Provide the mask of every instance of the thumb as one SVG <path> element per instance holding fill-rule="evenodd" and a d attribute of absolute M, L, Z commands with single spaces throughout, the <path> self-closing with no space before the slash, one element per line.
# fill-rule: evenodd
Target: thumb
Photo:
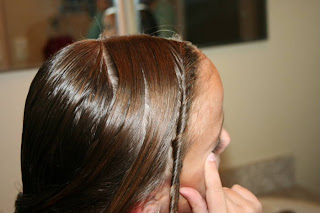
<path fill-rule="evenodd" d="M 180 193 L 188 202 L 192 209 L 192 212 L 195 213 L 204 213 L 208 212 L 207 207 L 206 201 L 204 200 L 198 191 L 192 188 L 188 187 L 183 187 L 181 188 L 180 189 Z"/>

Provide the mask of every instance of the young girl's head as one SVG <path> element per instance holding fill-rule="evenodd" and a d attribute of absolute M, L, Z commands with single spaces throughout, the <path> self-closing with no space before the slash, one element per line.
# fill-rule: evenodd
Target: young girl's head
<path fill-rule="evenodd" d="M 16 212 L 120 212 L 142 211 L 149 208 L 157 208 L 163 212 L 167 211 L 176 212 L 178 207 L 181 212 L 188 211 L 188 203 L 179 194 L 179 185 L 194 187 L 205 197 L 205 187 L 203 177 L 203 165 L 207 155 L 212 151 L 219 155 L 229 143 L 230 138 L 222 127 L 223 117 L 222 103 L 223 99 L 223 91 L 220 77 L 212 62 L 195 47 L 188 42 L 159 38 L 143 35 L 112 37 L 105 39 L 79 41 L 63 49 L 42 65 L 31 84 L 25 107 L 21 153 L 21 162 L 23 189 L 16 199 Z"/>

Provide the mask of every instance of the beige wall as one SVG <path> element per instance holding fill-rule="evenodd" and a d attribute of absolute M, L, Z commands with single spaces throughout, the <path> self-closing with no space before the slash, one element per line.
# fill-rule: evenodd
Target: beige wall
<path fill-rule="evenodd" d="M 233 141 L 232 146 L 226 151 L 224 166 L 229 167 L 237 166 L 281 155 L 293 154 L 296 158 L 297 170 L 296 174 L 298 183 L 320 194 L 320 117 L 320 29 L 319 25 L 320 15 L 320 2 L 316 0 L 268 0 L 268 14 L 269 36 L 268 40 L 250 43 L 208 48 L 203 50 L 212 60 L 219 70 L 223 79 L 225 90 L 225 104 L 226 126 L 232 134 Z M 0 212 L 12 212 L 14 199 L 20 186 L 19 152 L 24 102 L 28 87 L 35 73 L 35 70 L 25 70 L 20 72 L 0 74 L 0 166 L 1 170 L 0 181 Z"/>
<path fill-rule="evenodd" d="M 31 81 L 36 72 L 35 70 L 23 70 L 25 71 L 10 73 L 4 73 L 0 74 L 0 98 L 1 102 L 0 109 L 0 183 L 0 213 L 9 213 L 13 212 L 13 204 L 18 191 L 21 189 L 20 164 L 19 154 L 20 156 L 20 143 L 22 128 L 22 124 L 24 103 L 28 90 Z"/>
<path fill-rule="evenodd" d="M 224 156 L 224 166 L 228 167 L 237 166 L 281 155 L 292 154 L 296 157 L 296 174 L 297 182 L 320 195 L 320 52 L 320 2 L 316 0 L 268 0 L 268 14 L 269 36 L 268 40 L 244 44 L 207 48 L 203 50 L 216 65 L 223 79 L 225 90 L 225 123 L 234 141 Z"/>
<path fill-rule="evenodd" d="M 70 35 L 74 40 L 82 39 L 86 34 L 91 21 L 86 12 L 81 12 L 61 15 L 57 13 L 61 4 L 59 0 L 42 1 L 36 0 L 20 1 L 22 0 L 0 0 L 1 5 L 3 5 L 5 14 L 8 38 L 6 39 L 10 49 L 11 59 L 10 67 L 12 68 L 31 67 L 40 65 L 43 62 L 44 58 L 43 50 L 49 38 L 58 35 Z M 53 18 L 57 18 L 60 22 L 58 30 L 54 30 L 50 25 Z M 20 44 L 19 54 L 16 48 L 17 42 Z M 22 60 L 18 55 L 22 54 L 27 56 Z"/>

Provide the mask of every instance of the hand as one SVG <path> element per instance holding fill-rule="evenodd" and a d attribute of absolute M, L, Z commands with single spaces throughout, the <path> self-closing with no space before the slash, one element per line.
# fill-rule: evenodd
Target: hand
<path fill-rule="evenodd" d="M 188 202 L 191 207 L 193 213 L 258 213 L 262 213 L 262 208 L 261 204 L 254 194 L 247 189 L 239 185 L 235 185 L 231 188 L 222 187 L 220 177 L 218 172 L 214 154 L 213 153 L 208 156 L 208 158 L 205 163 L 205 172 L 206 194 L 206 200 L 202 197 L 198 191 L 192 188 L 186 187 L 180 188 L 180 194 L 186 198 Z"/>

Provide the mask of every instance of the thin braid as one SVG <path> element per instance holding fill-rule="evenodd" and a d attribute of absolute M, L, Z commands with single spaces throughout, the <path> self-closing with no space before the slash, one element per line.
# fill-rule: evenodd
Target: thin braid
<path fill-rule="evenodd" d="M 186 145 L 185 147 L 182 145 L 186 143 L 185 139 L 184 134 L 187 124 L 190 105 L 191 99 L 192 88 L 195 78 L 196 65 L 198 60 L 198 55 L 194 52 L 195 47 L 186 42 L 182 42 L 180 51 L 182 55 L 181 57 L 176 57 L 178 66 L 178 69 L 176 69 L 176 73 L 179 84 L 180 106 L 178 119 L 177 124 L 177 129 L 176 136 L 171 145 L 172 147 L 172 152 L 173 164 L 171 185 L 170 194 L 170 213 L 177 213 L 178 211 L 179 190 L 180 186 L 180 181 L 179 177 L 181 172 L 182 166 L 182 162 Z"/>

